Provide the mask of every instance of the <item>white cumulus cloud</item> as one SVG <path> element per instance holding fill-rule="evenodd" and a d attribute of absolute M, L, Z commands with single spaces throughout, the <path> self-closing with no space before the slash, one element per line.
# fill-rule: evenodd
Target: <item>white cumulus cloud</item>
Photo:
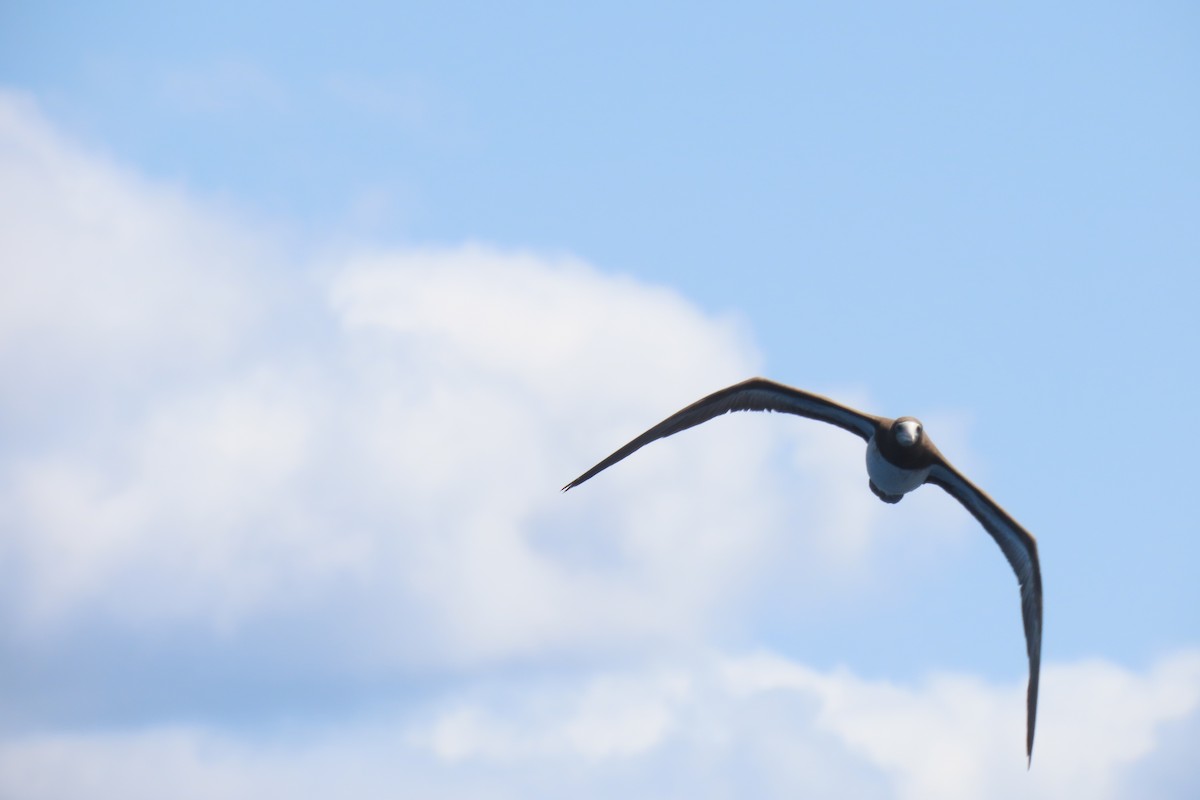
<path fill-rule="evenodd" d="M 38 734 L 0 741 L 0 790 L 9 798 L 52 800 L 102 792 L 131 798 L 246 797 L 281 794 L 301 800 L 349 793 L 362 798 L 409 796 L 501 798 L 538 796 L 801 797 L 843 796 L 933 800 L 1076 797 L 1091 800 L 1126 796 L 1125 780 L 1137 762 L 1158 749 L 1191 753 L 1175 723 L 1200 717 L 1200 652 L 1181 651 L 1138 673 L 1101 661 L 1050 665 L 1046 673 L 1043 727 L 1032 770 L 1024 765 L 1021 689 L 943 673 L 913 686 L 863 678 L 842 670 L 823 672 L 773 654 L 705 656 L 614 671 L 528 676 L 463 684 L 417 711 L 378 713 L 315 730 L 293 729 L 248 735 L 183 725 L 122 731 Z M 1182 800 L 1187 792 L 1156 796 Z"/>
<path fill-rule="evenodd" d="M 61 137 L 27 99 L 5 94 L 0 105 L 4 210 L 15 220 L 0 239 L 5 285 L 0 340 L 1 393 L 21 445 L 5 454 L 0 492 L 10 617 L 30 635 L 51 638 L 86 620 L 135 631 L 190 625 L 229 637 L 268 620 L 351 638 L 336 656 L 377 665 L 462 663 L 548 651 L 582 651 L 696 637 L 782 541 L 777 523 L 786 510 L 767 427 L 720 422 L 642 455 L 565 498 L 556 489 L 647 424 L 707 392 L 757 372 L 760 359 L 738 320 L 704 313 L 671 290 L 606 274 L 574 258 L 480 246 L 362 249 L 284 268 L 272 242 L 179 192 L 148 184 Z M 801 468 L 861 484 L 860 447 L 846 441 L 847 467 L 832 474 L 811 463 Z M 802 424 L 789 436 L 799 446 L 824 433 Z"/>

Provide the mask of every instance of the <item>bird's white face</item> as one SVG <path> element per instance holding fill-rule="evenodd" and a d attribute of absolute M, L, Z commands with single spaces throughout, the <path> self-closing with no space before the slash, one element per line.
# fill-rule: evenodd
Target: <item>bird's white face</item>
<path fill-rule="evenodd" d="M 895 427 L 895 438 L 898 444 L 904 447 L 909 447 L 915 444 L 919 441 L 922 430 L 921 425 L 917 420 L 908 419 L 897 423 Z"/>

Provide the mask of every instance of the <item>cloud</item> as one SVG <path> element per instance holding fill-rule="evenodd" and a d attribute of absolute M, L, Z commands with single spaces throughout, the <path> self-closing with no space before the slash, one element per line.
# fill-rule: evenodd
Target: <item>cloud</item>
<path fill-rule="evenodd" d="M 463 685 L 415 710 L 380 713 L 315 730 L 295 727 L 248 735 L 194 727 L 162 727 L 131 731 L 41 734 L 0 742 L 0 791 L 15 798 L 77 797 L 100 791 L 127 797 L 246 797 L 278 794 L 308 799 L 348 793 L 365 798 L 405 795 L 490 798 L 540 796 L 608 797 L 623 794 L 687 797 L 731 796 L 792 797 L 989 798 L 1119 797 L 1132 765 L 1155 751 L 1175 751 L 1190 764 L 1188 743 L 1169 741 L 1180 720 L 1196 721 L 1200 704 L 1200 651 L 1181 651 L 1138 673 L 1101 661 L 1050 665 L 1046 672 L 1043 728 L 1032 771 L 1024 768 L 1020 686 L 995 685 L 960 675 L 940 674 L 914 686 L 865 679 L 842 670 L 822 672 L 773 654 L 709 656 L 616 670 L 530 675 Z"/>
<path fill-rule="evenodd" d="M 303 265 L 282 263 L 277 245 L 181 193 L 149 184 L 69 142 L 43 120 L 30 100 L 7 94 L 0 103 L 4 208 L 13 220 L 1 239 L 5 285 L 0 326 L 4 434 L 19 444 L 3 455 L 0 506 L 4 539 L 5 615 L 21 635 L 53 642 L 88 624 L 134 637 L 186 627 L 227 642 L 283 628 L 314 644 L 327 635 L 346 644 L 321 656 L 373 667 L 442 665 L 686 641 L 702 635 L 781 540 L 777 523 L 784 508 L 768 428 L 717 423 L 643 455 L 566 498 L 556 488 L 648 423 L 702 394 L 758 371 L 759 357 L 738 320 L 704 313 L 668 289 L 601 272 L 575 258 L 472 246 L 347 251 Z"/>
<path fill-rule="evenodd" d="M 0 410 L 28 425 L 44 421 L 48 403 L 67 405 L 84 419 L 94 406 L 135 395 L 170 376 L 192 375 L 231 358 L 262 312 L 262 302 L 249 285 L 275 266 L 261 239 L 248 235 L 214 213 L 199 213 L 182 193 L 143 181 L 103 159 L 68 142 L 42 118 L 29 98 L 4 92 L 0 96 L 0 212 L 6 220 L 0 234 L 4 291 L 0 293 Z"/>
<path fill-rule="evenodd" d="M 824 700 L 816 722 L 892 776 L 899 798 L 1047 796 L 1109 797 L 1115 794 L 1122 769 L 1155 749 L 1157 731 L 1167 722 L 1193 716 L 1200 705 L 1200 652 L 1186 651 L 1164 659 L 1142 676 L 1101 660 L 1049 665 L 1044 672 L 1040 726 L 1033 767 L 1029 775 L 1012 751 L 1023 739 L 1023 686 L 994 687 L 974 678 L 952 675 L 933 675 L 918 689 L 862 680 L 847 674 L 823 676 L 773 658 L 751 660 L 734 666 L 739 683 L 759 692 L 773 688 L 818 691 Z"/>
<path fill-rule="evenodd" d="M 671 296 L 612 282 L 586 267 L 470 248 L 442 253 L 393 254 L 341 264 L 330 281 L 331 330 L 314 354 L 239 363 L 190 383 L 150 387 L 128 408 L 88 431 L 90 445 L 35 448 L 10 462 L 4 506 L 18 533 L 10 544 L 25 592 L 16 600 L 30 623 L 50 630 L 76 614 L 94 615 L 132 626 L 201 622 L 225 632 L 269 613 L 310 615 L 315 605 L 338 610 L 323 622 L 336 626 L 346 597 L 373 618 L 372 657 L 388 661 L 470 659 L 691 630 L 753 555 L 767 521 L 737 511 L 754 505 L 754 478 L 762 473 L 764 440 L 725 436 L 724 457 L 735 471 L 721 497 L 693 504 L 683 487 L 724 466 L 714 455 L 691 462 L 667 452 L 665 463 L 685 484 L 661 492 L 626 480 L 610 510 L 597 515 L 596 498 L 561 498 L 556 488 L 604 447 L 586 428 L 614 418 L 596 398 L 612 399 L 629 417 L 651 418 L 650 401 L 629 390 L 602 392 L 604 375 L 636 381 L 653 373 L 688 387 L 722 382 L 749 362 L 736 339 Z M 664 330 L 614 331 L 592 306 L 599 301 L 657 320 Z M 578 548 L 608 549 L 610 560 L 597 569 Z M 707 359 L 688 351 L 696 340 L 707 348 Z M 593 353 L 580 356 L 580 339 Z"/>
<path fill-rule="evenodd" d="M 678 745 L 708 764 L 749 746 L 780 781 L 770 795 L 785 794 L 788 781 L 833 785 L 848 778 L 839 771 L 884 775 L 890 796 L 902 798 L 1030 797 L 1116 797 L 1124 770 L 1162 745 L 1160 734 L 1172 722 L 1195 717 L 1200 706 L 1200 651 L 1185 651 L 1161 660 L 1143 675 L 1100 660 L 1050 665 L 1045 672 L 1042 728 L 1034 770 L 1026 772 L 1023 756 L 1023 687 L 996 685 L 961 675 L 935 674 L 916 687 L 860 678 L 844 670 L 822 672 L 773 654 L 718 658 L 682 669 L 652 669 L 637 675 L 588 677 L 573 693 L 558 693 L 552 714 L 545 714 L 545 691 L 533 688 L 529 695 L 455 708 L 440 714 L 416 740 L 444 761 L 527 762 L 568 755 L 591 763 L 660 756 Z M 808 764 L 814 774 L 799 778 L 771 757 Z"/>

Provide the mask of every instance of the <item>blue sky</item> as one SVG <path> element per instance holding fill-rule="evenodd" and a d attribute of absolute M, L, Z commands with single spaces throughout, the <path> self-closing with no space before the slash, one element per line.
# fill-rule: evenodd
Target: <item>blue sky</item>
<path fill-rule="evenodd" d="M 1200 14 L 1187 3 L 964 6 L 953 4 L 608 5 L 579 11 L 550 4 L 204 5 L 5 3 L 0 15 L 0 483 L 0 786 L 5 797 L 94 795 L 89 779 L 126 796 L 384 796 L 970 796 L 1193 797 L 1200 783 L 1200 596 L 1192 486 L 1200 233 Z M 741 414 L 655 446 L 565 497 L 556 488 L 636 433 L 707 392 L 757 373 L 833 396 L 876 414 L 921 416 L 942 450 L 1039 537 L 1046 592 L 1045 677 L 1032 772 L 1021 754 L 1024 663 L 1016 589 L 1001 555 L 963 510 L 932 488 L 887 508 L 868 493 L 858 440 L 801 420 Z"/>

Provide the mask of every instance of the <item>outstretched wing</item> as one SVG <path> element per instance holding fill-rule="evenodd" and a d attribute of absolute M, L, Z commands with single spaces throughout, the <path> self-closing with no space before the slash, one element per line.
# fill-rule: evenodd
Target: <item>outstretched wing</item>
<path fill-rule="evenodd" d="M 700 424 L 720 415 L 735 411 L 772 411 L 795 414 L 833 424 L 868 440 L 875 432 L 881 418 L 863 413 L 837 403 L 827 398 L 761 378 L 754 378 L 711 394 L 674 414 L 639 436 L 563 487 L 563 492 L 582 483 L 651 442 Z"/>
<path fill-rule="evenodd" d="M 1020 586 L 1023 622 L 1029 663 L 1029 678 L 1027 692 L 1027 756 L 1030 762 L 1035 728 L 1039 679 L 1042 626 L 1042 585 L 1036 540 L 985 493 L 969 481 L 949 464 L 943 460 L 933 466 L 926 482 L 938 485 L 963 505 L 982 525 L 997 543 L 1014 571 Z"/>

